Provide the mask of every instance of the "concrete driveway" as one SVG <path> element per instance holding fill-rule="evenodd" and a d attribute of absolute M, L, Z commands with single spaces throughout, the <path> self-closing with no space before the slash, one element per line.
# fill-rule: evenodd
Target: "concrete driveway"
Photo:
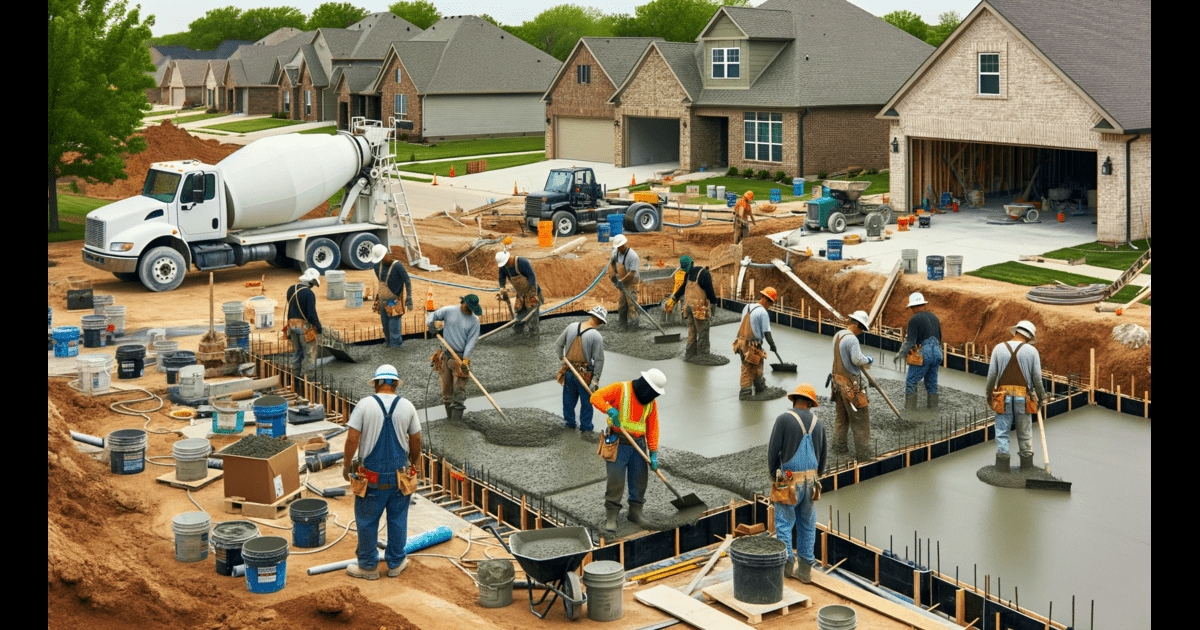
<path fill-rule="evenodd" d="M 415 219 L 424 218 L 443 211 L 453 211 L 455 203 L 468 211 L 496 200 L 511 196 L 511 190 L 504 194 L 453 187 L 443 185 L 447 178 L 439 178 L 437 187 L 422 182 L 402 181 L 410 211 Z"/>
<path fill-rule="evenodd" d="M 639 184 L 654 176 L 654 172 L 675 170 L 680 166 L 678 162 L 661 163 L 632 167 L 616 167 L 610 163 L 589 162 L 557 159 L 520 166 L 468 175 L 460 175 L 454 178 L 438 178 L 439 186 L 448 186 L 488 192 L 507 196 L 512 194 L 514 180 L 522 192 L 531 192 L 543 189 L 549 171 L 554 168 L 591 167 L 595 172 L 598 181 L 611 189 L 629 186 L 634 177 Z"/>

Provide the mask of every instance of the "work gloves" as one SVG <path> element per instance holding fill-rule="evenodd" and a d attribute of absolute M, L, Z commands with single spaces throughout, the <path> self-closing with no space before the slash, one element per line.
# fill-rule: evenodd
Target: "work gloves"
<path fill-rule="evenodd" d="M 673 311 L 674 306 L 675 302 L 673 297 L 669 297 L 666 301 L 664 308 L 665 312 L 670 313 Z"/>
<path fill-rule="evenodd" d="M 461 369 L 464 374 L 470 374 L 469 363 L 469 359 L 463 359 L 461 362 Z"/>
<path fill-rule="evenodd" d="M 763 334 L 772 352 L 777 352 L 777 347 L 770 332 L 769 331 Z"/>
<path fill-rule="evenodd" d="M 615 408 L 610 408 L 606 413 L 608 417 L 608 421 L 610 425 L 616 428 L 618 427 L 619 411 Z"/>
<path fill-rule="evenodd" d="M 590 388 L 594 391 L 599 387 L 599 377 L 595 377 L 591 380 L 590 384 Z"/>
<path fill-rule="evenodd" d="M 414 307 L 413 302 L 411 297 L 407 297 L 406 300 L 405 304 L 406 308 L 408 311 L 412 311 Z"/>
<path fill-rule="evenodd" d="M 624 287 L 623 282 L 614 275 L 610 277 L 612 281 L 613 285 L 619 289 L 623 289 Z"/>
<path fill-rule="evenodd" d="M 657 453 L 655 450 L 650 453 L 650 466 L 652 471 L 658 471 Z"/>
<path fill-rule="evenodd" d="M 501 289 L 496 297 L 498 301 L 506 301 L 509 299 L 509 295 L 507 291 L 503 289 Z"/>

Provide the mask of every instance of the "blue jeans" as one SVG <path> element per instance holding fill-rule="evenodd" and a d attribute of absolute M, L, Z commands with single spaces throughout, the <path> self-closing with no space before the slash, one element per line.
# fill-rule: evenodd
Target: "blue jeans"
<path fill-rule="evenodd" d="M 575 405 L 581 400 L 579 415 L 579 425 L 582 431 L 589 432 L 593 430 L 593 424 L 592 420 L 594 408 L 590 401 L 590 394 L 585 387 L 569 369 L 564 375 L 563 396 L 563 415 L 566 427 L 575 428 Z"/>
<path fill-rule="evenodd" d="M 304 330 L 299 327 L 288 327 L 288 335 L 294 349 L 292 361 L 294 368 L 299 371 L 303 369 L 303 363 L 308 352 L 308 344 L 305 340 Z"/>
<path fill-rule="evenodd" d="M 403 344 L 401 325 L 402 317 L 389 317 L 381 304 L 380 313 L 381 323 L 385 336 L 385 340 L 387 347 L 399 347 Z"/>
<path fill-rule="evenodd" d="M 396 474 L 392 472 L 379 474 L 379 483 L 393 485 L 391 489 L 368 488 L 366 496 L 361 498 L 355 496 L 355 516 L 358 532 L 358 543 L 356 553 L 359 567 L 365 570 L 371 570 L 377 567 L 379 556 L 376 546 L 378 538 L 379 521 L 386 509 L 387 515 L 387 548 L 385 552 L 385 560 L 389 569 L 398 567 L 406 559 L 405 548 L 407 540 L 407 519 L 411 498 L 405 495 L 396 486 Z"/>
<path fill-rule="evenodd" d="M 606 507 L 620 508 L 622 494 L 627 480 L 629 485 L 628 504 L 641 504 L 645 502 L 644 495 L 647 486 L 649 466 L 639 453 L 621 436 L 616 461 L 606 463 L 607 478 L 605 500 Z M 646 438 L 644 436 L 635 439 L 644 452 L 648 454 Z"/>
<path fill-rule="evenodd" d="M 936 339 L 931 337 L 922 343 L 922 352 L 923 366 L 908 365 L 905 390 L 906 395 L 916 393 L 917 384 L 924 379 L 927 394 L 938 395 L 938 370 L 943 360 L 943 355 L 941 345 Z"/>
<path fill-rule="evenodd" d="M 995 422 L 997 453 L 1002 455 L 1010 453 L 1010 441 L 1009 434 L 1015 422 L 1020 455 L 1032 456 L 1032 429 L 1031 414 L 1022 413 L 1025 407 L 1025 397 L 1019 397 L 1005 396 L 1005 408 L 1007 413 L 996 415 Z M 1013 413 L 1020 410 L 1021 413 Z"/>
<path fill-rule="evenodd" d="M 813 550 L 815 541 L 815 515 L 812 503 L 812 489 L 815 479 L 797 485 L 798 502 L 794 506 L 776 502 L 774 514 L 775 536 L 787 546 L 788 560 L 793 559 L 798 554 L 803 561 L 813 565 L 816 561 Z M 783 470 L 793 472 L 818 469 L 818 463 L 814 454 L 810 435 L 805 435 L 794 457 L 782 466 Z M 792 543 L 794 528 L 797 534 L 795 550 Z"/>

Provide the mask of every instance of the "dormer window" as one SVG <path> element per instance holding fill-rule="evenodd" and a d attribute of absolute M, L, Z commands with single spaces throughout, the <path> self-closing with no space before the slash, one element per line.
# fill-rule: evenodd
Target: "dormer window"
<path fill-rule="evenodd" d="M 740 48 L 714 48 L 712 51 L 712 78 L 717 79 L 725 79 L 723 78 L 735 79 L 740 78 Z"/>

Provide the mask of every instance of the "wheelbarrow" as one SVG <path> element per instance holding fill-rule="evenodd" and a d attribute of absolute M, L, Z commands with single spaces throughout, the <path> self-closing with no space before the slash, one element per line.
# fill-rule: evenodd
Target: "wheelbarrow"
<path fill-rule="evenodd" d="M 488 528 L 505 549 L 515 557 L 528 578 L 526 584 L 529 595 L 531 613 L 543 620 L 557 599 L 561 596 L 567 618 L 576 621 L 582 616 L 582 606 L 586 601 L 581 582 L 575 571 L 581 564 L 585 556 L 593 550 L 590 534 L 585 527 L 576 526 L 513 532 L 506 543 L 494 526 L 489 524 Z M 533 590 L 546 589 L 535 603 Z M 539 613 L 538 606 L 544 606 Z M 552 555 L 546 559 L 542 555 Z"/>
<path fill-rule="evenodd" d="M 1037 221 L 1039 216 L 1038 210 L 1031 205 L 1027 204 L 1005 204 L 1004 208 L 1012 220 L 1022 220 L 1027 223 L 1032 223 Z"/>

